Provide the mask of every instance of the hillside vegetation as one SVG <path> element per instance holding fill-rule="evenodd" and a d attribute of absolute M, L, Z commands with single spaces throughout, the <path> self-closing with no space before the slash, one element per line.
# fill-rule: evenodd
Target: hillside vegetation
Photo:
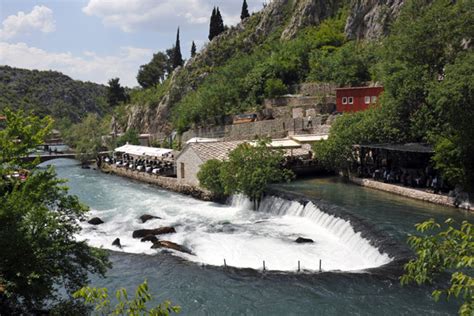
<path fill-rule="evenodd" d="M 106 86 L 93 83 L 74 80 L 64 74 L 54 71 L 43 71 L 14 68 L 7 66 L 0 66 L 0 111 L 6 107 L 13 109 L 20 109 L 31 112 L 42 117 L 46 115 L 50 115 L 57 119 L 67 119 L 73 122 L 78 122 L 89 112 L 97 113 L 101 115 L 105 113 L 107 108 L 106 95 Z"/>

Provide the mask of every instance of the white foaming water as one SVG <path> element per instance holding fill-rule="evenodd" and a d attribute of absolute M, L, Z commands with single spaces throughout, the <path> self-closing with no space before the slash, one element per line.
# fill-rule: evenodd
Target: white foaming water
<path fill-rule="evenodd" d="M 263 200 L 258 211 L 251 211 L 252 203 L 242 196 L 237 196 L 232 199 L 230 207 L 201 201 L 173 193 L 157 190 L 152 193 L 135 189 L 133 184 L 120 191 L 116 188 L 100 194 L 105 198 L 114 198 L 114 209 L 93 209 L 90 216 L 97 216 L 103 219 L 105 224 L 94 226 L 82 222 L 83 230 L 79 238 L 94 246 L 118 251 L 112 244 L 115 238 L 120 238 L 123 247 L 122 251 L 132 253 L 159 254 L 160 250 L 151 249 L 151 243 L 132 238 L 132 232 L 137 229 L 148 229 L 166 226 L 174 226 L 177 232 L 173 234 L 158 236 L 160 240 L 168 240 L 182 245 L 190 249 L 194 256 L 173 251 L 173 254 L 198 263 L 222 266 L 225 258 L 227 265 L 235 267 L 261 269 L 264 259 L 268 270 L 296 271 L 300 260 L 302 269 L 311 270 L 318 270 L 320 258 L 324 271 L 336 270 L 353 271 L 376 267 L 391 262 L 387 254 L 382 254 L 352 229 L 350 223 L 322 212 L 310 202 L 304 207 L 299 203 L 271 197 Z M 145 213 L 161 217 L 143 224 L 138 218 Z M 294 242 L 299 236 L 315 240 L 313 244 L 298 244 Z"/>

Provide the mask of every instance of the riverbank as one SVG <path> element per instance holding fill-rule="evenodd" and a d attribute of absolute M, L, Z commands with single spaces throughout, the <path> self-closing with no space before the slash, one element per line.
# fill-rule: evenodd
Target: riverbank
<path fill-rule="evenodd" d="M 474 211 L 474 205 L 470 204 L 469 201 L 466 201 L 457 206 L 454 198 L 446 195 L 436 194 L 412 188 L 405 187 L 373 180 L 369 179 L 361 178 L 350 176 L 349 179 L 351 182 L 357 184 L 361 186 L 395 194 L 414 199 L 432 203 L 445 206 L 453 207 L 469 211 Z"/>
<path fill-rule="evenodd" d="M 128 170 L 130 169 L 116 167 L 116 166 L 104 163 L 99 168 L 102 172 L 107 173 L 111 173 L 119 176 L 128 178 L 142 182 L 158 186 L 166 190 L 172 191 L 178 193 L 191 196 L 198 199 L 205 201 L 215 201 L 216 197 L 210 192 L 197 187 L 179 183 L 177 178 L 159 176 L 133 170 Z"/>

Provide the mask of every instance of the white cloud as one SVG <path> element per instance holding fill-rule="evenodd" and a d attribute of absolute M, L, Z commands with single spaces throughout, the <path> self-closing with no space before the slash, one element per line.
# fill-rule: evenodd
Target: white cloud
<path fill-rule="evenodd" d="M 18 35 L 28 34 L 34 31 L 39 31 L 45 33 L 49 33 L 55 31 L 55 22 L 52 10 L 45 6 L 35 6 L 31 12 L 26 14 L 22 11 L 18 12 L 17 15 L 9 15 L 2 23 L 2 29 L 0 29 L 0 39 L 9 39 Z"/>
<path fill-rule="evenodd" d="M 117 27 L 126 32 L 132 32 L 139 29 L 155 30 L 160 31 L 175 31 L 177 26 L 204 26 L 208 24 L 213 6 L 219 6 L 224 19 L 224 23 L 228 25 L 236 25 L 240 20 L 240 12 L 242 1 L 216 0 L 89 0 L 88 4 L 83 8 L 83 12 L 90 16 L 95 16 L 101 18 L 104 25 L 112 27 Z M 261 5 L 260 1 L 254 1 L 252 9 L 257 10 L 261 8 L 255 4 Z"/>
<path fill-rule="evenodd" d="M 208 22 L 208 17 L 209 13 L 208 6 L 202 3 L 202 0 L 164 0 L 160 1 L 152 0 L 89 0 L 88 4 L 83 8 L 83 12 L 91 16 L 98 16 L 106 26 L 118 27 L 125 32 L 131 32 L 145 27 L 159 30 L 171 28 L 175 30 L 178 25 L 195 24 L 203 24 Z"/>
<path fill-rule="evenodd" d="M 136 76 L 139 66 L 150 61 L 152 56 L 152 50 L 148 49 L 132 47 L 121 47 L 118 55 L 100 56 L 93 52 L 89 51 L 85 51 L 82 55 L 76 56 L 69 52 L 55 53 L 49 52 L 35 47 L 31 47 L 24 43 L 20 43 L 12 44 L 4 42 L 0 42 L 0 64 L 21 68 L 45 70 L 54 70 L 59 71 L 75 79 L 85 80 L 105 84 L 110 78 L 119 77 L 122 84 L 130 87 L 137 85 Z"/>

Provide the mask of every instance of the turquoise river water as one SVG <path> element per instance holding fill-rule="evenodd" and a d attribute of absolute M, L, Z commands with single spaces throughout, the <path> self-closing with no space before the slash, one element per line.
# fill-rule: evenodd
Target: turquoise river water
<path fill-rule="evenodd" d="M 110 249 L 113 268 L 108 271 L 106 278 L 91 277 L 91 285 L 112 288 L 125 287 L 131 291 L 146 278 L 157 302 L 167 299 L 183 307 L 180 315 L 455 315 L 459 304 L 455 301 L 435 303 L 431 298 L 432 287 L 400 286 L 396 276 L 365 272 L 369 268 L 379 267 L 392 260 L 387 254 L 374 247 L 352 230 L 349 222 L 338 221 L 325 215 L 315 207 L 293 205 L 286 211 L 272 210 L 278 201 L 267 200 L 261 212 L 251 211 L 245 200 L 236 197 L 229 206 L 200 201 L 144 184 L 92 170 L 83 170 L 73 160 L 57 160 L 48 163 L 55 165 L 58 175 L 69 180 L 70 192 L 79 196 L 84 203 L 90 206 L 92 215 L 101 217 L 106 223 L 95 228 L 85 223 L 78 239 L 86 239 L 91 245 Z M 349 184 L 337 178 L 299 180 L 279 187 L 317 199 L 322 199 L 334 206 L 365 220 L 377 229 L 389 235 L 403 246 L 407 235 L 414 232 L 414 224 L 432 217 L 442 220 L 448 217 L 472 220 L 472 216 L 452 209 L 415 201 Z M 165 239 L 184 245 L 192 251 L 193 255 L 164 252 L 150 249 L 150 245 L 131 238 L 133 229 L 161 227 L 167 225 L 176 227 L 177 232 Z M 137 219 L 144 213 L 159 216 L 163 219 L 141 224 Z M 299 245 L 292 241 L 300 235 L 315 240 L 315 244 Z M 110 245 L 116 237 L 121 239 L 123 249 L 119 250 Z M 297 261 L 301 262 L 304 272 L 296 273 Z M 316 273 L 320 258 L 323 266 L 323 273 Z M 262 272 L 262 260 L 270 271 Z M 230 268 L 223 268 L 223 258 L 227 261 Z"/>

